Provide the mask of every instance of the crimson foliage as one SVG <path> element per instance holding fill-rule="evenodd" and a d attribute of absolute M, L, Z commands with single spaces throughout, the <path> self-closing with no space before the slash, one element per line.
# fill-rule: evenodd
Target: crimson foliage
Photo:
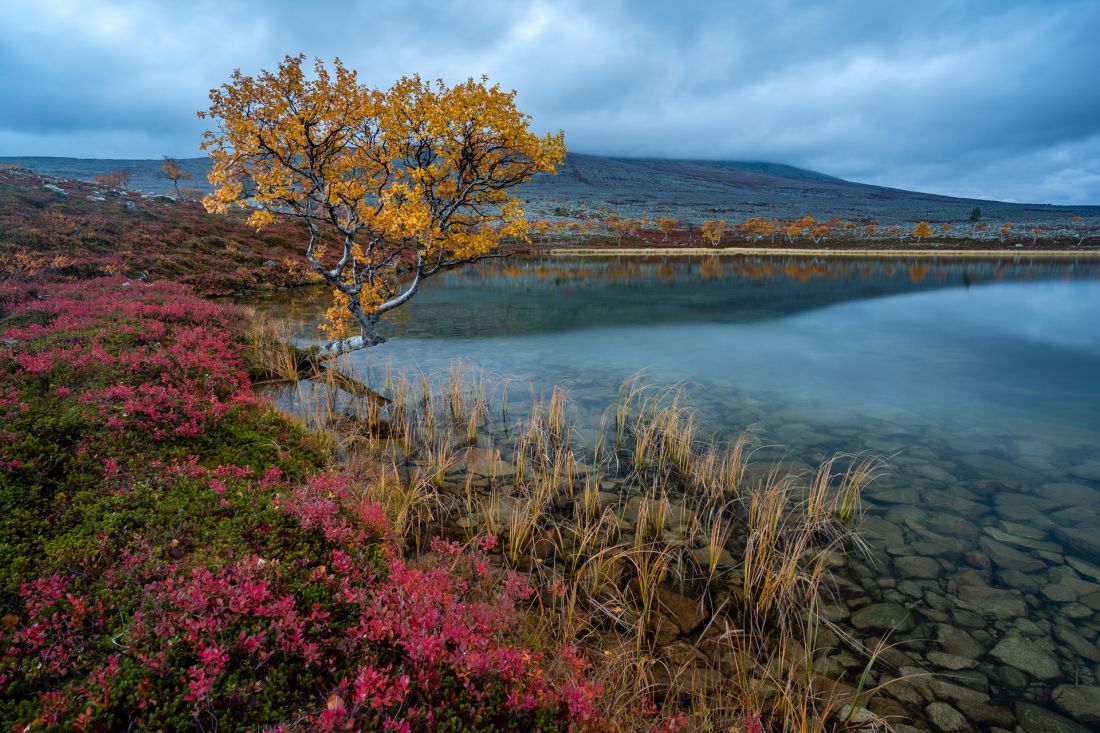
<path fill-rule="evenodd" d="M 8 730 L 311 730 L 474 731 L 602 729 L 595 705 L 597 689 L 583 680 L 584 665 L 575 655 L 554 653 L 554 664 L 516 641 L 512 633 L 529 588 L 518 578 L 493 570 L 485 555 L 491 538 L 470 549 L 437 540 L 432 561 L 412 566 L 397 557 L 381 507 L 363 500 L 350 478 L 322 471 L 327 457 L 319 441 L 254 397 L 233 337 L 237 316 L 232 310 L 200 299 L 180 284 L 105 279 L 0 289 L 0 605 L 0 726 Z"/>

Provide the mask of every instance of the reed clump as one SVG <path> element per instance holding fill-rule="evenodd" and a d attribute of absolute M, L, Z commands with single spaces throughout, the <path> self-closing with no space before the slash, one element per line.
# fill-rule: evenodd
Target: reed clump
<path fill-rule="evenodd" d="M 844 706 L 864 705 L 872 686 L 855 687 L 818 669 L 815 644 L 821 627 L 850 640 L 823 616 L 835 558 L 865 549 L 858 533 L 862 491 L 883 466 L 876 458 L 834 455 L 809 475 L 752 465 L 751 435 L 724 444 L 705 437 L 683 387 L 652 390 L 633 378 L 623 385 L 592 439 L 583 445 L 568 394 L 562 389 L 530 397 L 524 419 L 510 421 L 506 388 L 490 390 L 484 377 L 457 363 L 444 375 L 385 373 L 382 387 L 389 401 L 381 403 L 348 395 L 334 376 L 315 380 L 303 419 L 337 432 L 345 464 L 360 475 L 365 493 L 385 507 L 409 554 L 416 554 L 436 534 L 469 541 L 490 534 L 498 539 L 496 561 L 525 576 L 535 590 L 529 634 L 550 643 L 568 639 L 585 652 L 592 676 L 604 681 L 605 707 L 630 729 L 653 725 L 651 704 L 693 730 L 740 730 L 759 722 L 768 731 L 830 731 L 844 728 Z"/>

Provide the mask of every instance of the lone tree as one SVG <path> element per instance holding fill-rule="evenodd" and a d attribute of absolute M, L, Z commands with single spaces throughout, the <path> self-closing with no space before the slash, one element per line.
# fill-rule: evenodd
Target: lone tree
<path fill-rule="evenodd" d="M 179 185 L 180 180 L 188 181 L 193 179 L 192 174 L 184 170 L 177 159 L 166 156 L 162 163 L 161 176 L 171 181 L 174 187 L 178 199 L 181 195 Z"/>
<path fill-rule="evenodd" d="M 701 229 L 702 235 L 711 242 L 712 246 L 716 247 L 720 244 L 726 229 L 726 222 L 723 220 L 710 220 L 702 222 Z"/>
<path fill-rule="evenodd" d="M 664 235 L 662 241 L 667 240 L 670 234 L 676 231 L 679 225 L 679 221 L 674 218 L 662 216 L 657 218 L 656 223 L 657 229 Z"/>
<path fill-rule="evenodd" d="M 922 238 L 933 236 L 933 231 L 930 225 L 927 221 L 920 221 L 915 227 L 912 234 L 919 243 Z"/>
<path fill-rule="evenodd" d="M 251 209 L 250 223 L 258 229 L 280 218 L 301 221 L 310 236 L 303 252 L 308 263 L 335 291 L 326 326 L 331 339 L 319 352 L 323 358 L 384 342 L 375 329 L 381 316 L 411 300 L 427 277 L 492 254 L 505 236 L 526 239 L 527 223 L 520 202 L 508 192 L 540 172 L 554 172 L 565 156 L 564 133 L 537 136 L 529 130 L 530 118 L 515 107 L 515 93 L 473 78 L 452 86 L 410 75 L 385 92 L 365 86 L 337 58 L 330 69 L 318 59 L 310 79 L 303 71 L 304 55 L 286 57 L 275 72 L 263 71 L 253 78 L 235 70 L 229 83 L 210 91 L 211 107 L 198 115 L 216 122 L 216 130 L 205 132 L 203 145 L 214 161 L 209 177 L 215 191 L 203 200 L 208 211 L 224 213 L 235 207 Z M 412 278 L 404 283 L 395 273 L 399 265 L 408 264 Z"/>

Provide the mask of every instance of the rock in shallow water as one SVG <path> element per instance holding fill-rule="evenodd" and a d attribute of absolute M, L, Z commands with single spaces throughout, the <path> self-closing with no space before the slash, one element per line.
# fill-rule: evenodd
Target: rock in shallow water
<path fill-rule="evenodd" d="M 923 557 L 900 557 L 895 559 L 895 565 L 902 576 L 906 578 L 932 579 L 938 577 L 940 571 L 940 567 L 938 562 L 931 558 Z"/>
<path fill-rule="evenodd" d="M 1046 569 L 1046 563 L 1030 555 L 1015 549 L 999 541 L 987 537 L 982 539 L 981 543 L 990 557 L 996 565 L 1002 568 L 1028 573 L 1038 572 Z"/>
<path fill-rule="evenodd" d="M 1055 527 L 1054 532 L 1056 537 L 1066 546 L 1068 550 L 1092 562 L 1100 562 L 1100 533 L 1094 531 L 1061 527 Z"/>
<path fill-rule="evenodd" d="M 1028 673 L 1035 677 L 1042 679 L 1052 679 L 1058 677 L 1060 672 L 1057 660 L 1049 653 L 1036 643 L 1019 636 L 1009 636 L 997 644 L 990 652 L 992 656 L 1010 666 Z"/>
<path fill-rule="evenodd" d="M 1017 720 L 1021 729 L 1025 733 L 1089 733 L 1089 729 L 1042 707 L 1029 703 L 1017 702 L 1016 707 Z"/>
<path fill-rule="evenodd" d="M 1061 685 L 1055 689 L 1052 695 L 1052 699 L 1057 706 L 1079 722 L 1091 724 L 1100 724 L 1100 686 L 1078 685 Z"/>
<path fill-rule="evenodd" d="M 927 658 L 929 662 L 939 667 L 955 671 L 959 670 L 972 668 L 977 666 L 977 661 L 969 657 L 937 651 L 928 652 Z"/>
<path fill-rule="evenodd" d="M 986 584 L 974 573 L 962 573 L 952 584 L 960 606 L 977 613 L 1005 618 L 1013 618 L 1025 616 L 1027 612 L 1027 605 L 1019 591 L 994 588 Z"/>
<path fill-rule="evenodd" d="M 1066 646 L 1073 654 L 1073 655 L 1095 663 L 1100 663 L 1100 648 L 1095 645 L 1073 630 L 1064 626 L 1059 625 L 1054 627 L 1054 633 Z"/>
<path fill-rule="evenodd" d="M 940 702 L 934 702 L 926 707 L 926 712 L 930 720 L 936 728 L 944 733 L 960 733 L 971 729 L 970 723 L 961 713 L 946 703 Z"/>
<path fill-rule="evenodd" d="M 984 647 L 965 631 L 954 626 L 943 624 L 937 626 L 936 638 L 939 644 L 950 654 L 973 659 L 981 655 L 984 651 Z"/>
<path fill-rule="evenodd" d="M 895 630 L 902 632 L 911 630 L 914 624 L 909 611 L 902 606 L 894 603 L 875 603 L 860 609 L 852 615 L 851 622 L 856 628 L 862 630 L 869 629 L 883 631 Z"/>
<path fill-rule="evenodd" d="M 1037 494 L 1049 500 L 1058 502 L 1065 505 L 1091 506 L 1100 501 L 1100 492 L 1087 486 L 1080 484 L 1063 482 L 1046 484 L 1037 489 Z"/>

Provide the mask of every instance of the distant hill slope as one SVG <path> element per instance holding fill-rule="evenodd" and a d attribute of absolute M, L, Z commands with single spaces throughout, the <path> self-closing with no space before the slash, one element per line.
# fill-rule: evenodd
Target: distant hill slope
<path fill-rule="evenodd" d="M 819 219 L 836 218 L 857 221 L 875 219 L 881 223 L 904 223 L 925 219 L 933 222 L 965 220 L 972 208 L 980 205 L 985 219 L 996 221 L 1035 222 L 1064 222 L 1075 213 L 1091 218 L 1100 216 L 1100 206 L 1067 207 L 1037 204 L 1014 204 L 958 198 L 896 189 L 853 182 L 781 164 L 761 162 L 728 162 L 617 158 L 571 153 L 557 175 L 541 175 L 520 191 L 532 216 L 563 214 L 585 207 L 606 207 L 631 217 L 669 215 L 693 223 L 716 217 L 735 222 L 754 215 L 790 219 L 809 212 Z M 131 187 L 145 192 L 167 192 L 172 185 L 159 175 L 161 160 L 121 160 L 33 157 L 1 157 L 0 165 L 15 163 L 47 175 L 86 180 L 111 170 L 126 169 L 131 173 Z M 184 185 L 209 191 L 206 175 L 210 165 L 207 158 L 181 159 L 181 165 L 195 177 Z"/>

